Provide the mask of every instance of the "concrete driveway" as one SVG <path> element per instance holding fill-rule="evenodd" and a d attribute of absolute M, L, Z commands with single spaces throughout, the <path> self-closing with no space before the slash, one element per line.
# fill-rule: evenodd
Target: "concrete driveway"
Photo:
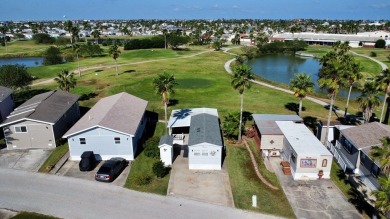
<path fill-rule="evenodd" d="M 48 157 L 51 154 L 52 150 L 37 149 L 23 150 L 11 150 L 3 149 L 1 150 L 0 151 L 0 167 L 14 169 L 23 170 L 32 172 L 36 172 L 38 171 L 40 167 Z"/>
<path fill-rule="evenodd" d="M 281 159 L 272 157 L 270 161 L 290 204 L 297 218 L 320 218 L 349 219 L 362 218 L 361 214 L 356 210 L 354 206 L 350 204 L 346 198 L 331 180 L 309 180 L 305 181 L 299 180 L 300 181 L 293 180 L 292 175 L 284 175 L 280 166 Z"/>
<path fill-rule="evenodd" d="M 67 160 L 64 165 L 58 170 L 57 175 L 72 177 L 82 179 L 98 182 L 95 179 L 95 175 L 96 173 L 104 162 L 105 161 L 101 161 L 92 171 L 87 171 L 83 172 L 79 170 L 79 161 L 75 161 Z M 131 162 L 129 162 L 129 164 L 116 179 L 112 182 L 110 183 L 112 184 L 123 187 L 124 186 L 131 168 Z"/>
<path fill-rule="evenodd" d="M 173 162 L 168 189 L 168 196 L 182 197 L 203 202 L 231 207 L 234 207 L 234 203 L 230 183 L 228 174 L 225 165 L 223 167 L 221 171 L 215 170 L 188 170 L 188 158 L 183 156 L 183 149 Z"/>

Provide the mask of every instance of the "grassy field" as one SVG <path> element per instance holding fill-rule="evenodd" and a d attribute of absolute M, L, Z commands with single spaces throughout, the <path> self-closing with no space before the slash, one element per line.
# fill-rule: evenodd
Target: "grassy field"
<path fill-rule="evenodd" d="M 160 160 L 157 158 L 152 158 L 145 156 L 142 151 L 137 157 L 131 166 L 131 170 L 126 182 L 125 185 L 126 188 L 132 189 L 143 192 L 153 193 L 161 195 L 166 195 L 170 176 L 169 174 L 162 178 L 155 177 L 152 171 L 152 167 L 155 162 Z M 158 123 L 155 132 L 154 136 L 162 136 L 165 130 L 164 128 L 166 126 L 162 123 Z M 137 185 L 137 181 L 141 177 L 149 177 L 151 181 L 143 185 Z"/>
<path fill-rule="evenodd" d="M 39 44 L 35 44 L 35 42 L 31 40 L 23 40 L 21 41 L 16 41 L 8 42 L 7 44 L 7 48 L 8 52 L 6 52 L 6 47 L 0 46 L 0 57 L 3 58 L 19 57 L 30 56 L 41 56 L 44 50 L 46 49 L 51 45 Z"/>
<path fill-rule="evenodd" d="M 227 145 L 227 154 L 226 159 L 234 201 L 237 208 L 252 210 L 289 218 L 296 218 L 287 199 L 281 188 L 276 191 L 270 189 L 259 180 L 255 172 L 250 159 L 249 154 L 245 147 L 241 146 L 231 146 Z M 269 179 L 277 176 L 271 176 L 272 173 L 265 174 L 266 171 L 262 163 L 260 166 L 260 171 Z M 252 207 L 252 195 L 257 195 L 257 208 Z M 273 179 L 271 183 L 275 183 Z"/>
<path fill-rule="evenodd" d="M 30 212 L 19 212 L 16 216 L 9 218 L 12 219 L 57 219 L 57 217 L 50 216 L 36 213 Z"/>

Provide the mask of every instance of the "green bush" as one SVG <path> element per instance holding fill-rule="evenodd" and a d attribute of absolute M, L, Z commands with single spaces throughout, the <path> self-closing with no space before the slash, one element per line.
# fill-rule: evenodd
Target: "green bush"
<path fill-rule="evenodd" d="M 148 175 L 139 175 L 134 178 L 134 183 L 139 186 L 146 185 L 150 184 L 152 180 L 152 177 Z"/>
<path fill-rule="evenodd" d="M 377 55 L 377 53 L 373 51 L 371 51 L 370 54 L 371 57 L 376 57 Z"/>
<path fill-rule="evenodd" d="M 144 145 L 144 153 L 147 157 L 154 158 L 159 158 L 160 154 L 159 155 L 159 150 L 158 146 L 159 142 L 159 137 L 157 136 L 153 136 L 153 137 L 147 140 Z"/>
<path fill-rule="evenodd" d="M 59 54 L 61 53 L 59 48 L 52 46 L 51 46 L 45 51 L 44 55 L 43 64 L 46 65 L 50 65 L 61 64 L 63 63 L 63 59 L 61 55 Z"/>
<path fill-rule="evenodd" d="M 33 39 L 34 40 L 36 44 L 52 44 L 56 41 L 55 38 L 51 37 L 49 34 L 43 33 L 37 33 L 39 34 L 34 34 Z"/>
<path fill-rule="evenodd" d="M 138 39 L 134 39 L 126 41 L 124 45 L 124 50 L 146 49 L 155 48 L 164 48 L 165 46 L 165 39 L 162 37 L 151 37 L 153 38 Z"/>
<path fill-rule="evenodd" d="M 384 48 L 386 44 L 385 40 L 381 39 L 377 40 L 375 44 L 375 48 Z"/>
<path fill-rule="evenodd" d="M 55 44 L 60 46 L 61 45 L 65 45 L 70 44 L 70 38 L 60 37 L 55 40 Z"/>
<path fill-rule="evenodd" d="M 168 174 L 170 170 L 170 168 L 169 167 L 165 167 L 163 162 L 161 160 L 159 161 L 158 161 L 154 163 L 152 168 L 153 172 L 157 177 L 162 178 Z"/>
<path fill-rule="evenodd" d="M 75 58 L 73 54 L 66 54 L 65 57 L 65 62 L 74 62 Z"/>

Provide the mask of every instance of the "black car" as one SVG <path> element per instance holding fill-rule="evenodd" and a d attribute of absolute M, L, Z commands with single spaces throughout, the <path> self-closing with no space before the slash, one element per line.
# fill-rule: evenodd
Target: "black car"
<path fill-rule="evenodd" d="M 89 171 L 94 169 L 96 165 L 97 161 L 96 162 L 95 156 L 93 152 L 94 151 L 86 151 L 81 155 L 81 159 L 79 163 L 79 167 L 80 171 Z"/>
<path fill-rule="evenodd" d="M 112 182 L 123 170 L 128 164 L 128 161 L 123 158 L 118 157 L 114 157 L 109 160 L 105 161 L 99 169 L 97 173 L 95 174 L 95 178 L 97 181 L 108 182 Z"/>
<path fill-rule="evenodd" d="M 332 110 L 332 111 L 336 111 L 339 110 L 339 107 L 333 105 Z M 324 108 L 329 110 L 330 109 L 330 105 L 325 105 Z"/>

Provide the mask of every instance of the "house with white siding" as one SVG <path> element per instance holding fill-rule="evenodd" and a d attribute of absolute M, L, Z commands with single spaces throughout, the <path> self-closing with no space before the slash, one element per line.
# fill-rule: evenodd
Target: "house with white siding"
<path fill-rule="evenodd" d="M 63 137 L 68 139 L 70 158 L 72 160 L 80 160 L 81 154 L 85 151 L 93 151 L 97 160 L 107 160 L 113 157 L 122 157 L 128 160 L 134 160 L 138 147 L 142 142 L 142 138 L 144 134 L 147 121 L 145 112 L 148 102 L 130 94 L 123 92 L 118 94 L 103 98 L 96 103 Z"/>

